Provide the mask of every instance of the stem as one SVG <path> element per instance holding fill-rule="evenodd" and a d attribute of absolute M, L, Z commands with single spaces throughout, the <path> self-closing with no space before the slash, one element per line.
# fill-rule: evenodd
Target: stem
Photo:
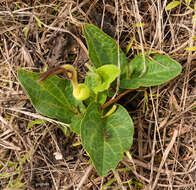
<path fill-rule="evenodd" d="M 103 110 L 108 107 L 112 104 L 116 103 L 117 101 L 125 95 L 131 92 L 136 90 L 143 89 L 141 86 L 140 88 L 134 89 L 129 89 L 117 96 L 116 98 L 112 99 L 111 99 L 103 105 L 101 107 L 102 111 Z"/>
<path fill-rule="evenodd" d="M 66 78 L 69 80 L 71 80 L 72 84 L 74 89 L 78 89 L 78 86 L 77 73 L 75 69 L 72 65 L 67 64 L 63 65 L 60 67 L 65 69 Z"/>
<path fill-rule="evenodd" d="M 137 89 L 131 89 L 127 90 L 116 97 L 117 98 L 111 99 L 103 105 L 101 107 L 102 111 L 103 110 L 108 107 L 112 104 L 116 103 L 117 101 L 125 95 L 128 94 L 128 93 L 133 91 Z"/>

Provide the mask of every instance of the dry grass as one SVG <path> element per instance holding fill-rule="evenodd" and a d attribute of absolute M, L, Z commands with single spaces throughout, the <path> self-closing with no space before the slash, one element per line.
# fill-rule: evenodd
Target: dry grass
<path fill-rule="evenodd" d="M 86 189 L 102 189 L 111 179 L 113 182 L 106 187 L 110 189 L 139 189 L 139 184 L 142 184 L 142 189 L 152 190 L 157 189 L 182 189 L 196 189 L 196 52 L 187 52 L 184 48 L 196 45 L 194 39 L 195 35 L 196 22 L 192 23 L 192 18 L 196 11 L 192 10 L 183 4 L 168 12 L 164 10 L 169 1 L 153 0 L 142 1 L 132 0 L 128 1 L 110 0 L 98 1 L 94 0 L 47 1 L 42 0 L 34 1 L 21 1 L 3 0 L 0 4 L 0 142 L 0 189 Z M 132 40 L 132 46 L 127 55 L 129 59 L 133 58 L 137 53 L 154 50 L 170 56 L 181 63 L 183 67 L 182 74 L 167 84 L 145 90 L 145 99 L 143 91 L 128 94 L 120 101 L 127 109 L 133 118 L 135 126 L 134 143 L 130 151 L 133 159 L 129 159 L 125 154 L 123 161 L 119 163 L 118 170 L 111 172 L 104 178 L 98 176 L 96 172 L 88 162 L 88 157 L 81 146 L 72 146 L 75 142 L 79 141 L 78 137 L 68 132 L 66 137 L 60 129 L 61 123 L 44 117 L 35 111 L 17 79 L 17 69 L 20 67 L 42 72 L 45 66 L 51 67 L 57 64 L 65 63 L 73 63 L 77 67 L 82 79 L 85 73 L 84 64 L 87 60 L 85 42 L 81 32 L 81 25 L 86 22 L 100 26 L 107 33 L 117 40 L 121 48 L 125 49 Z M 37 119 L 42 122 L 27 129 L 28 124 Z M 64 157 L 59 160 L 54 157 L 57 153 Z M 144 23 L 144 27 L 135 27 L 135 23 L 140 25 Z M 194 0 L 192 0 L 189 7 L 193 7 Z M 128 170 L 119 170 L 124 168 Z"/>

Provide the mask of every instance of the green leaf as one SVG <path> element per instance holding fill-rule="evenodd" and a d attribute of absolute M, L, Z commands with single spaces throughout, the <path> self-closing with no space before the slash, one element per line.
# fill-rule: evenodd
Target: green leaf
<path fill-rule="evenodd" d="M 87 43 L 88 47 L 89 56 L 90 60 L 95 67 L 97 68 L 103 65 L 110 64 L 118 65 L 118 46 L 114 40 L 97 27 L 93 25 L 89 24 L 85 24 L 83 28 L 83 32 L 86 38 Z M 124 72 L 124 68 L 127 63 L 128 63 L 125 55 L 121 49 L 120 50 L 120 59 L 121 73 Z"/>
<path fill-rule="evenodd" d="M 101 105 L 102 105 L 106 102 L 107 98 L 107 91 L 103 91 L 103 92 L 98 93 L 97 100 L 97 102 Z"/>
<path fill-rule="evenodd" d="M 85 149 L 88 153 L 99 175 L 103 176 L 106 175 L 109 170 L 115 169 L 117 165 L 123 156 L 123 152 L 129 150 L 132 144 L 133 139 L 133 135 L 134 129 L 132 120 L 128 113 L 122 106 L 118 105 L 117 109 L 114 113 L 107 117 L 103 119 L 99 108 L 99 104 L 91 103 L 87 109 L 87 111 L 82 121 L 81 126 L 81 132 L 82 144 Z"/>
<path fill-rule="evenodd" d="M 64 125 L 63 124 L 60 128 L 64 134 L 65 136 L 67 133 L 67 129 L 68 127 Z"/>
<path fill-rule="evenodd" d="M 88 87 L 90 89 L 95 93 L 98 93 L 94 91 L 96 90 L 95 89 L 96 87 L 101 85 L 102 83 L 101 75 L 100 77 L 99 74 L 95 71 L 96 72 L 89 71 L 87 74 L 86 78 L 85 79 L 85 83 Z"/>
<path fill-rule="evenodd" d="M 28 31 L 28 26 L 26 26 L 23 28 L 24 36 L 27 37 Z"/>
<path fill-rule="evenodd" d="M 75 133 L 79 135 L 80 135 L 80 128 L 81 122 L 83 117 L 82 114 L 77 114 L 79 115 L 75 115 L 72 119 L 72 121 L 70 125 L 70 129 Z"/>
<path fill-rule="evenodd" d="M 120 73 L 120 71 L 118 67 L 114 65 L 105 65 L 101 67 L 100 67 L 96 70 L 100 77 L 101 77 L 102 81 L 101 85 L 96 87 L 95 88 L 94 90 L 96 94 L 96 92 L 101 92 L 108 89 L 110 86 L 110 85 L 116 78 Z"/>
<path fill-rule="evenodd" d="M 195 40 L 196 40 L 196 36 L 192 36 L 192 39 Z"/>
<path fill-rule="evenodd" d="M 129 52 L 133 44 L 134 40 L 134 38 L 132 37 L 126 48 L 126 54 Z"/>
<path fill-rule="evenodd" d="M 31 129 L 30 128 L 35 125 L 40 125 L 44 123 L 45 123 L 45 121 L 41 119 L 37 119 L 28 123 L 27 129 Z"/>
<path fill-rule="evenodd" d="M 167 5 L 165 9 L 168 11 L 176 7 L 180 4 L 180 1 L 173 1 L 171 2 Z"/>
<path fill-rule="evenodd" d="M 41 29 L 42 27 L 42 25 L 40 20 L 37 16 L 33 17 L 36 19 L 37 24 Z"/>
<path fill-rule="evenodd" d="M 121 79 L 120 87 L 122 88 L 129 89 L 133 89 L 141 87 L 146 87 L 158 85 L 162 84 L 172 79 L 181 73 L 182 68 L 180 64 L 166 55 L 156 55 L 152 58 L 150 59 L 149 57 L 145 56 L 146 71 L 141 77 L 142 72 L 144 68 L 144 62 L 143 57 L 144 56 L 141 55 L 137 56 L 129 63 L 129 67 L 131 67 L 132 74 L 129 78 L 125 77 Z"/>
<path fill-rule="evenodd" d="M 196 14 L 194 14 L 192 18 L 192 23 L 194 23 L 196 19 Z M 195 8 L 195 10 L 196 10 L 196 9 Z"/>
<path fill-rule="evenodd" d="M 145 23 L 136 23 L 132 25 L 135 27 L 144 27 L 145 25 Z"/>
<path fill-rule="evenodd" d="M 18 72 L 18 78 L 21 84 L 29 96 L 33 105 L 38 112 L 48 117 L 57 119 L 62 122 L 66 123 L 70 123 L 73 116 L 78 113 L 80 108 L 83 108 L 83 104 L 75 99 L 72 94 L 72 86 L 69 80 L 62 79 L 56 76 L 53 76 L 41 82 L 37 82 L 38 79 L 40 75 L 40 73 L 36 73 L 25 70 L 20 69 Z"/>
<path fill-rule="evenodd" d="M 98 92 L 102 92 L 106 90 L 110 87 L 110 85 L 116 78 L 120 73 L 120 71 L 118 67 L 114 65 L 105 65 L 100 67 L 94 71 L 91 71 L 89 72 L 85 82 L 89 88 L 93 90 L 95 94 L 98 94 Z"/>
<path fill-rule="evenodd" d="M 196 46 L 194 46 L 186 48 L 187 51 L 196 51 Z"/>
<path fill-rule="evenodd" d="M 192 0 L 185 0 L 185 3 L 188 7 L 190 5 L 191 1 Z"/>

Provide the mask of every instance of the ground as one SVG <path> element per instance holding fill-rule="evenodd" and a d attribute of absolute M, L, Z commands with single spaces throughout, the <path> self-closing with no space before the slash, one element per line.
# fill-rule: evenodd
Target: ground
<path fill-rule="evenodd" d="M 192 190 L 196 189 L 196 52 L 194 48 L 196 44 L 196 36 L 195 32 L 196 24 L 196 4 L 193 0 L 181 1 L 179 5 L 169 10 L 164 9 L 172 1 L 150 0 L 140 1 L 132 0 L 128 1 L 112 0 L 99 1 L 95 0 L 51 1 L 40 0 L 34 1 L 23 1 L 1 0 L 0 5 L 0 145 L 0 189 L 56 189 L 148 189 L 160 190 L 165 189 Z M 110 171 L 106 177 L 100 177 L 90 163 L 88 155 L 80 145 L 76 146 L 81 139 L 68 129 L 66 135 L 62 130 L 62 123 L 39 114 L 34 108 L 17 78 L 17 69 L 22 68 L 38 72 L 65 63 L 73 64 L 77 68 L 81 82 L 84 78 L 87 70 L 84 65 L 89 60 L 83 48 L 86 44 L 82 31 L 83 23 L 91 23 L 101 28 L 117 42 L 130 60 L 141 52 L 153 51 L 167 55 L 180 63 L 183 68 L 182 73 L 174 79 L 165 84 L 132 92 L 126 95 L 117 102 L 125 106 L 134 121 L 135 131 L 133 144 L 130 150 L 131 160 L 125 155 L 115 171 Z"/>

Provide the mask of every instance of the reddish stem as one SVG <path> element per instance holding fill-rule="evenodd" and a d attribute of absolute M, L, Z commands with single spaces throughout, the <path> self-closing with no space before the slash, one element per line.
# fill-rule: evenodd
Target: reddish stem
<path fill-rule="evenodd" d="M 108 107 L 112 104 L 116 103 L 117 101 L 125 95 L 133 91 L 140 89 L 140 88 L 136 89 L 129 89 L 125 91 L 116 97 L 117 98 L 111 99 L 103 105 L 101 107 L 102 111 L 103 110 Z"/>

